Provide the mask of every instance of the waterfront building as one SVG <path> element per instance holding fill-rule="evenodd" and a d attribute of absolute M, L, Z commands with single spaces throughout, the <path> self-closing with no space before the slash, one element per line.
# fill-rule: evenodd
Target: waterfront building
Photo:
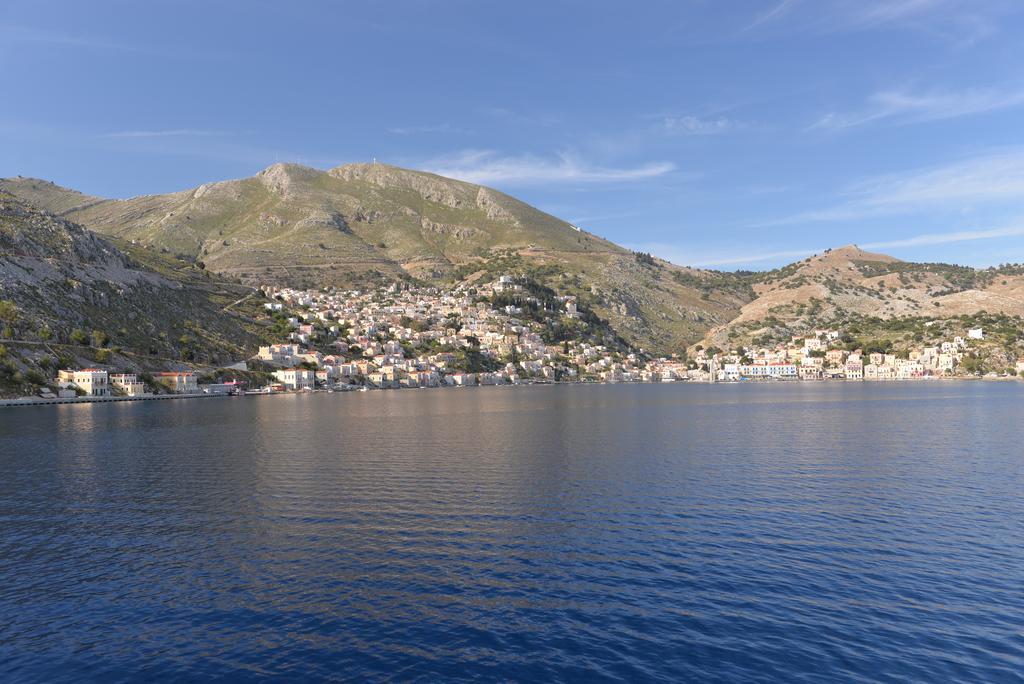
<path fill-rule="evenodd" d="M 756 378 L 793 379 L 797 379 L 799 374 L 797 365 L 793 363 L 764 363 L 756 362 L 753 364 L 745 364 L 740 366 L 740 373 L 743 377 Z"/>
<path fill-rule="evenodd" d="M 874 381 L 879 380 L 892 380 L 896 379 L 896 367 L 890 365 L 870 363 L 864 366 L 864 380 Z"/>
<path fill-rule="evenodd" d="M 798 375 L 801 380 L 818 380 L 824 378 L 824 373 L 823 366 L 821 362 L 821 358 L 809 357 L 804 359 L 798 369 Z"/>
<path fill-rule="evenodd" d="M 111 386 L 126 396 L 130 396 L 135 397 L 147 394 L 147 389 L 145 384 L 138 380 L 136 374 L 122 373 L 117 374 L 111 374 L 109 378 Z"/>
<path fill-rule="evenodd" d="M 199 393 L 199 388 L 195 372 L 185 371 L 180 372 L 162 372 L 153 374 L 154 379 L 166 387 L 173 393 L 182 394 L 190 394 Z"/>
<path fill-rule="evenodd" d="M 937 358 L 936 364 L 936 368 L 940 373 L 949 374 L 953 373 L 959 360 L 957 353 L 940 353 Z"/>
<path fill-rule="evenodd" d="M 914 361 L 904 361 L 897 366 L 896 371 L 896 379 L 916 379 L 924 376 L 924 367 L 920 362 Z"/>
<path fill-rule="evenodd" d="M 94 368 L 87 368 L 79 370 L 61 370 L 58 374 L 58 385 L 62 388 L 78 387 L 88 396 L 109 396 L 110 392 L 109 376 L 106 370 Z"/>
<path fill-rule="evenodd" d="M 315 371 L 299 368 L 290 368 L 279 370 L 274 372 L 274 376 L 284 388 L 293 390 L 312 389 L 315 385 Z"/>
<path fill-rule="evenodd" d="M 246 383 L 242 381 L 233 380 L 228 382 L 220 383 L 213 383 L 201 385 L 202 392 L 206 394 L 217 395 L 241 394 L 244 390 Z"/>

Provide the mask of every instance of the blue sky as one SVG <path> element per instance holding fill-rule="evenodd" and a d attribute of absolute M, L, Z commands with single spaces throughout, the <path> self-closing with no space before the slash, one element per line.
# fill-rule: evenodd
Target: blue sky
<path fill-rule="evenodd" d="M 1024 2 L 1013 0 L 685 0 L 628 3 L 588 0 L 502 3 L 465 0 L 362 2 L 62 2 L 6 0 L 0 7 L 0 70 L 4 73 L 0 114 L 0 176 L 33 175 L 94 194 L 117 197 L 177 190 L 220 179 L 248 176 L 276 161 L 293 161 L 321 168 L 370 159 L 434 171 L 499 188 L 607 238 L 681 263 L 726 269 L 774 267 L 828 247 L 852 243 L 907 259 L 986 265 L 1024 260 Z"/>

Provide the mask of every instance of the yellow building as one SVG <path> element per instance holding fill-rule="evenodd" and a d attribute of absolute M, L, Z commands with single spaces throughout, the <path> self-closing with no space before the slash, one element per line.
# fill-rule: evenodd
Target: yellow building
<path fill-rule="evenodd" d="M 158 382 L 166 386 L 171 392 L 179 394 L 188 394 L 199 393 L 199 389 L 195 373 L 191 372 L 162 372 L 153 374 L 154 379 Z"/>
<path fill-rule="evenodd" d="M 140 382 L 135 374 L 111 374 L 109 378 L 112 387 L 127 396 L 142 396 L 146 394 L 146 387 L 144 383 Z"/>

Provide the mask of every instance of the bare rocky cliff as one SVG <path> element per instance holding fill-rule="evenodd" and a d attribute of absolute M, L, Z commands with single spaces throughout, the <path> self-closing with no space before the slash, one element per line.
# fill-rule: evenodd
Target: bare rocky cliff
<path fill-rule="evenodd" d="M 7 322 L 8 344 L 20 342 L 55 345 L 74 344 L 76 331 L 91 334 L 96 330 L 110 347 L 167 360 L 218 362 L 234 360 L 260 342 L 259 326 L 249 317 L 223 311 L 225 305 L 247 295 L 251 289 L 220 281 L 190 264 L 144 250 L 134 250 L 130 244 L 119 246 L 71 221 L 36 208 L 0 190 L 0 297 L 14 319 Z"/>

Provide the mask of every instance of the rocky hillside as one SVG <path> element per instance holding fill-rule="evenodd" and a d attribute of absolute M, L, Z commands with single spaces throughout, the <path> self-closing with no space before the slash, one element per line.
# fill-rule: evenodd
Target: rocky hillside
<path fill-rule="evenodd" d="M 705 341 L 719 347 L 734 346 L 765 335 L 780 337 L 818 327 L 842 325 L 856 319 L 946 318 L 984 313 L 1015 317 L 1024 316 L 1024 267 L 1016 265 L 982 269 L 945 264 L 904 262 L 887 255 L 870 253 L 851 245 L 831 250 L 771 272 L 745 274 L 756 296 L 742 307 L 738 315 L 726 325 L 714 327 Z"/>
<path fill-rule="evenodd" d="M 0 187 L 104 235 L 159 249 L 250 285 L 275 284 L 308 287 L 363 284 L 380 279 L 416 279 L 443 285 L 501 267 L 527 272 L 560 292 L 587 297 L 596 312 L 610 321 L 627 341 L 655 352 L 673 352 L 701 338 L 710 327 L 730 321 L 753 294 L 736 276 L 683 268 L 635 254 L 495 190 L 430 174 L 379 164 L 351 164 L 324 171 L 291 164 L 275 164 L 251 178 L 208 184 L 192 190 L 120 200 L 102 200 L 35 179 L 17 178 L 0 181 Z"/>
<path fill-rule="evenodd" d="M 323 171 L 292 164 L 275 164 L 251 178 L 213 183 L 182 192 L 120 200 L 100 200 L 35 179 L 11 179 L 0 182 L 2 188 L 101 233 L 168 250 L 174 254 L 204 262 L 210 270 L 253 280 L 338 284 L 373 271 L 393 276 L 404 273 L 417 277 L 435 278 L 451 272 L 456 266 L 495 248 L 530 247 L 573 252 L 626 252 L 615 245 L 573 229 L 570 225 L 494 190 L 433 175 L 379 164 L 354 164 Z"/>
<path fill-rule="evenodd" d="M 258 315 L 258 299 L 250 288 L 223 282 L 193 265 L 127 244 L 118 245 L 72 222 L 36 208 L 0 190 L 0 309 L 5 363 L 14 349 L 31 352 L 23 358 L 26 362 L 44 355 L 64 355 L 77 362 L 109 363 L 130 368 L 153 368 L 233 362 L 251 352 L 264 336 L 263 327 L 253 319 Z M 0 371 L 13 371 L 7 362 Z"/>
<path fill-rule="evenodd" d="M 357 286 L 384 280 L 418 280 L 443 286 L 506 273 L 524 275 L 562 295 L 568 294 L 609 323 L 625 341 L 653 353 L 674 353 L 698 342 L 720 347 L 790 335 L 823 326 L 890 320 L 986 315 L 1024 316 L 1024 268 L 1013 266 L 980 270 L 944 264 L 910 263 L 848 245 L 766 273 L 726 273 L 684 268 L 615 245 L 497 191 L 435 175 L 378 164 L 352 164 L 325 171 L 279 163 L 250 178 L 210 184 L 182 192 L 120 200 L 100 199 L 35 179 L 17 178 L 0 181 L 0 191 L 6 190 L 60 215 L 44 214 L 5 195 L 4 289 L 20 292 L 21 305 L 58 328 L 54 334 L 69 336 L 73 321 L 125 331 L 123 345 L 171 358 L 225 357 L 262 333 L 253 318 L 220 317 L 216 312 L 248 291 L 244 285 Z M 102 240 L 73 222 L 106 236 Z"/>

